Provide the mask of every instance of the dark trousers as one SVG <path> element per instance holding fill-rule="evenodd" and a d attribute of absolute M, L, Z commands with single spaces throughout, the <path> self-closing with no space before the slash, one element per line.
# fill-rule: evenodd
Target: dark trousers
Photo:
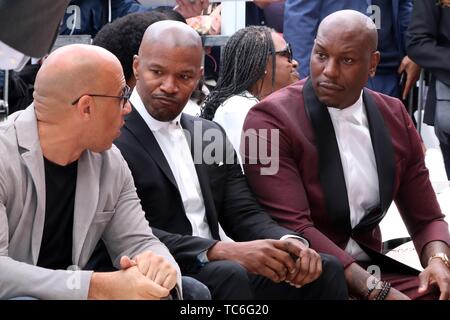
<path fill-rule="evenodd" d="M 204 284 L 197 280 L 191 277 L 185 276 L 183 276 L 182 279 L 183 295 L 183 299 L 186 300 L 211 300 L 211 295 L 208 288 Z"/>
<path fill-rule="evenodd" d="M 238 263 L 231 261 L 215 261 L 208 263 L 195 274 L 185 274 L 200 281 L 208 287 L 214 300 L 245 300 L 258 299 L 263 300 L 267 299 L 278 300 L 348 300 L 348 292 L 342 266 L 338 260 L 333 256 L 322 254 L 323 271 L 320 277 L 311 283 L 300 288 L 296 288 L 284 282 L 280 283 L 276 283 L 267 278 L 249 273 Z"/>

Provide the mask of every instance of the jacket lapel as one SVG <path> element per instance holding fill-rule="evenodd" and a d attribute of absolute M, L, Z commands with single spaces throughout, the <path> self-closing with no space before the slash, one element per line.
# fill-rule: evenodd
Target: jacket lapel
<path fill-rule="evenodd" d="M 46 200 L 45 196 L 46 192 L 45 185 L 45 174 L 43 156 L 40 144 L 34 106 L 30 106 L 22 112 L 16 122 L 16 128 L 18 143 L 24 163 L 30 173 L 36 192 L 37 204 L 35 213 L 31 238 L 32 239 L 31 246 L 33 263 L 37 264 L 42 239 L 45 217 L 45 212 Z"/>
<path fill-rule="evenodd" d="M 178 186 L 168 163 L 157 141 L 152 132 L 145 122 L 133 106 L 132 111 L 126 118 L 125 122 L 125 126 L 136 138 L 149 155 L 153 158 L 162 171 L 173 185 L 178 189 Z"/>
<path fill-rule="evenodd" d="M 101 165 L 101 155 L 85 150 L 78 161 L 76 191 L 75 195 L 74 214 L 73 243 L 72 258 L 74 263 L 78 265 L 82 249 L 90 226 L 97 210 L 99 195 L 99 189 Z"/>
<path fill-rule="evenodd" d="M 218 227 L 218 220 L 216 212 L 213 195 L 211 189 L 209 177 L 206 165 L 201 160 L 201 163 L 195 163 L 199 161 L 194 161 L 194 163 L 203 197 L 205 208 L 205 212 L 212 235 L 214 239 L 220 239 Z M 203 152 L 204 149 L 202 136 L 203 132 L 202 128 L 195 130 L 194 125 L 196 121 L 191 118 L 189 118 L 183 113 L 180 121 L 182 128 L 188 132 L 190 136 L 187 136 L 187 138 L 191 153 L 193 159 L 204 159 L 200 156 L 195 157 L 195 152 Z M 195 143 L 201 143 L 203 148 L 195 148 Z M 198 123 L 201 124 L 203 120 L 198 119 Z"/>
<path fill-rule="evenodd" d="M 379 184 L 380 202 L 380 207 L 375 209 L 363 218 L 357 226 L 355 226 L 355 231 L 362 231 L 370 229 L 377 225 L 384 217 L 391 204 L 393 199 L 395 172 L 395 165 L 394 161 L 395 157 L 392 143 L 391 136 L 385 124 L 381 114 L 375 102 L 368 91 L 364 88 L 363 97 L 364 103 L 368 119 L 370 133 L 376 161 Z"/>
<path fill-rule="evenodd" d="M 316 146 L 319 156 L 319 177 L 321 186 L 324 194 L 327 210 L 332 222 L 335 227 L 345 231 L 346 234 L 351 234 L 350 212 L 344 175 L 339 150 L 332 122 L 326 106 L 319 101 L 313 89 L 311 79 L 307 79 L 303 91 L 305 107 L 312 124 L 315 134 L 316 142 Z"/>

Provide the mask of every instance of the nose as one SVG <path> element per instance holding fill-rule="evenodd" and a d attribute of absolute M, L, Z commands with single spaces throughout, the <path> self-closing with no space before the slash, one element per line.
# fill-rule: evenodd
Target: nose
<path fill-rule="evenodd" d="M 163 79 L 161 85 L 160 84 L 160 89 L 164 92 L 165 92 L 169 94 L 174 94 L 178 92 L 178 87 L 176 83 L 176 81 L 173 76 L 167 76 L 167 77 Z"/>
<path fill-rule="evenodd" d="M 335 59 L 330 58 L 326 60 L 325 65 L 323 70 L 323 74 L 328 78 L 332 79 L 336 79 L 338 77 L 339 73 L 339 64 L 337 60 Z"/>
<path fill-rule="evenodd" d="M 292 63 L 293 68 L 297 68 L 299 65 L 298 61 L 294 59 L 293 58 L 291 63 Z"/>

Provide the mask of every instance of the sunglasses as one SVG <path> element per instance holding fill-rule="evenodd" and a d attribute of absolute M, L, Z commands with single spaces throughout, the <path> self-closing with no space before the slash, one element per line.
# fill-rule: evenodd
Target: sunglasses
<path fill-rule="evenodd" d="M 129 100 L 132 92 L 131 88 L 127 85 L 126 85 L 121 96 L 106 95 L 98 94 L 84 94 L 82 95 L 71 103 L 73 105 L 77 104 L 82 97 L 86 95 L 90 96 L 95 97 L 112 98 L 121 99 L 121 102 L 120 107 L 123 108 L 128 100 Z"/>
<path fill-rule="evenodd" d="M 288 61 L 288 62 L 292 63 L 293 57 L 293 52 L 290 43 L 287 43 L 286 47 L 283 50 L 275 51 L 275 54 L 280 56 L 287 57 Z"/>

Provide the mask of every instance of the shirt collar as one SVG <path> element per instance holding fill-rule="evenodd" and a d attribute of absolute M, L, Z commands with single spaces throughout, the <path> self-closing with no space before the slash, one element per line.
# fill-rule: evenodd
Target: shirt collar
<path fill-rule="evenodd" d="M 333 120 L 341 119 L 342 120 L 346 120 L 350 122 L 353 122 L 357 124 L 363 124 L 363 100 L 362 95 L 363 91 L 361 91 L 361 93 L 357 101 L 352 105 L 343 109 L 328 107 L 328 110 L 330 115 Z"/>
<path fill-rule="evenodd" d="M 136 88 L 134 88 L 132 93 L 130 97 L 130 101 L 136 110 L 141 116 L 152 131 L 159 131 L 162 129 L 167 129 L 171 123 L 175 123 L 180 124 L 181 112 L 177 117 L 171 121 L 164 122 L 154 119 L 147 110 Z"/>

